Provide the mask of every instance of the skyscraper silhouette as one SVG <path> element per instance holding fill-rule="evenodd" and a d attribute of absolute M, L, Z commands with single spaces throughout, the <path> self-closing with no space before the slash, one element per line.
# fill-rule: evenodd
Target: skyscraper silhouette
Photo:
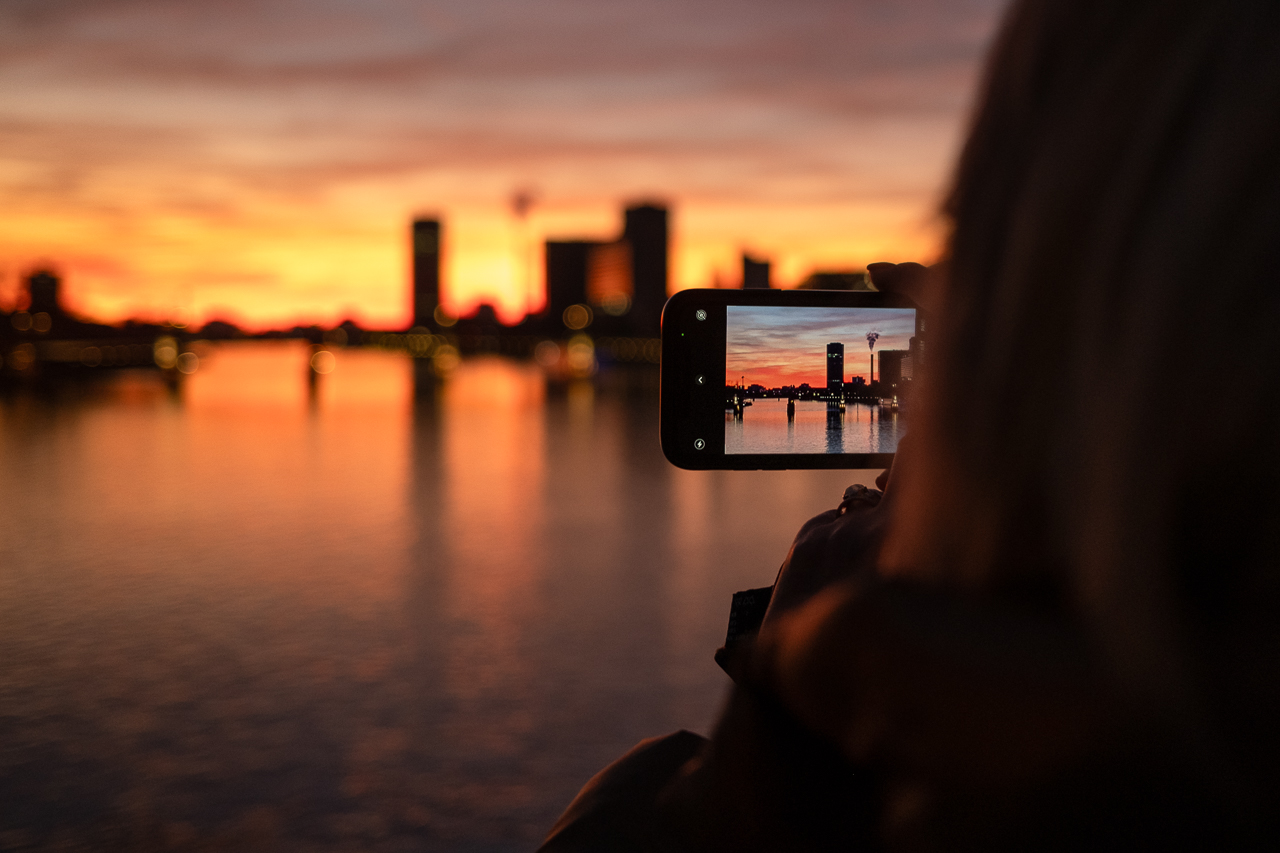
<path fill-rule="evenodd" d="M 839 395 L 843 392 L 844 344 L 836 342 L 827 344 L 827 391 L 832 394 Z"/>
<path fill-rule="evenodd" d="M 435 311 L 439 304 L 440 266 L 440 247 L 441 225 L 438 219 L 415 219 L 412 224 L 413 286 L 413 325 L 432 329 L 435 325 Z"/>
<path fill-rule="evenodd" d="M 49 270 L 41 269 L 33 272 L 28 276 L 26 281 L 29 300 L 28 310 L 32 315 L 41 312 L 46 313 L 53 317 L 61 314 L 60 295 L 61 280 L 56 274 Z"/>
<path fill-rule="evenodd" d="M 657 337 L 660 331 L 661 312 L 667 297 L 668 275 L 668 210 L 655 204 L 637 204 L 625 209 L 623 234 L 616 240 L 549 240 L 545 242 L 546 307 L 535 323 L 546 334 L 563 333 L 566 329 L 562 322 L 563 312 L 573 304 L 590 305 L 594 316 L 590 329 L 592 334 Z"/>
<path fill-rule="evenodd" d="M 771 265 L 769 261 L 757 259 L 743 252 L 742 259 L 742 289 L 771 289 Z"/>
<path fill-rule="evenodd" d="M 632 251 L 632 279 L 634 292 L 628 324 L 632 334 L 655 337 L 659 334 L 661 312 L 667 298 L 668 278 L 668 213 L 667 208 L 653 204 L 639 204 L 626 208 L 623 238 L 630 243 Z"/>
<path fill-rule="evenodd" d="M 624 239 L 595 245 L 589 253 L 587 264 L 587 298 L 592 306 L 603 308 L 606 314 L 618 317 L 626 315 L 632 307 L 634 292 L 633 252 L 630 242 Z"/>
<path fill-rule="evenodd" d="M 563 317 L 564 312 L 570 305 L 587 303 L 588 263 L 592 250 L 601 244 L 597 241 L 581 240 L 557 241 L 549 240 L 545 242 L 545 266 L 546 300 L 542 323 L 546 334 L 559 334 L 564 332 Z"/>
<path fill-rule="evenodd" d="M 904 380 L 910 379 L 911 365 L 910 350 L 882 350 L 880 354 L 880 372 L 879 379 L 883 393 L 889 395 L 901 393 L 904 386 Z"/>

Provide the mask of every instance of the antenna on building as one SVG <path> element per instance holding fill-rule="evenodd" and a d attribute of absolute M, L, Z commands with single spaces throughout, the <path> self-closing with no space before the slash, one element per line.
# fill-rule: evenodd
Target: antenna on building
<path fill-rule="evenodd" d="M 866 338 L 870 352 L 870 375 L 869 384 L 875 382 L 875 370 L 874 347 L 881 334 L 878 330 L 872 330 L 866 333 Z"/>
<path fill-rule="evenodd" d="M 531 187 L 520 187 L 513 192 L 510 202 L 512 212 L 516 220 L 518 233 L 517 239 L 519 243 L 517 253 L 521 270 L 526 315 L 530 314 L 535 301 L 534 286 L 534 245 L 528 234 L 527 222 L 529 214 L 537 199 L 537 194 Z"/>

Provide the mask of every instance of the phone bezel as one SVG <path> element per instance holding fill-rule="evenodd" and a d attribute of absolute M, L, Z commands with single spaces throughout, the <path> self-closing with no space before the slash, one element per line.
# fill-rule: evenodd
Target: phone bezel
<path fill-rule="evenodd" d="M 728 306 L 912 308 L 917 311 L 917 328 L 924 331 L 923 315 L 918 305 L 903 295 L 873 291 L 689 289 L 677 292 L 667 301 L 662 313 L 662 338 L 660 380 L 660 435 L 664 456 L 679 468 L 696 470 L 876 469 L 889 466 L 893 453 L 851 454 L 725 454 L 724 449 L 724 394 L 726 317 Z M 705 320 L 697 320 L 698 310 L 707 312 Z M 703 441 L 701 450 L 694 442 Z"/>

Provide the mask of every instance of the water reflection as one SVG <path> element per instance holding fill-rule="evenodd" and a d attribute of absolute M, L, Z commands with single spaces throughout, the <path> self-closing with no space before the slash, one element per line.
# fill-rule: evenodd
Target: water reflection
<path fill-rule="evenodd" d="M 843 426 L 844 408 L 834 404 L 827 404 L 826 422 L 826 445 L 825 452 L 830 454 L 842 452 L 844 435 Z M 790 433 L 790 423 L 788 427 Z"/>
<path fill-rule="evenodd" d="M 849 472 L 681 472 L 666 465 L 656 444 L 656 400 L 607 385 L 546 386 L 536 368 L 500 361 L 467 361 L 445 382 L 398 355 L 341 349 L 309 392 L 309 349 L 289 343 L 213 348 L 176 395 L 146 374 L 60 397 L 0 397 L 0 705 L 7 717 L 0 736 L 0 847 L 170 848 L 527 850 L 591 772 L 642 737 L 682 727 L 706 730 L 727 682 L 712 661 L 732 590 L 770 582 L 798 523 L 835 502 L 845 484 L 870 477 Z"/>
<path fill-rule="evenodd" d="M 906 429 L 906 418 L 899 412 L 887 407 L 849 402 L 842 408 L 836 404 L 818 401 L 793 401 L 761 398 L 753 400 L 740 417 L 726 413 L 725 422 L 726 453 L 893 453 Z"/>

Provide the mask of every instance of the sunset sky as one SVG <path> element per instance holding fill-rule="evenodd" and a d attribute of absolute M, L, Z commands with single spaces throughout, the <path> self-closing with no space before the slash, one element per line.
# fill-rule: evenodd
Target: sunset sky
<path fill-rule="evenodd" d="M 867 344 L 867 332 L 879 332 L 874 349 L 877 354 L 886 350 L 906 350 L 915 329 L 915 311 L 907 309 L 830 308 L 730 306 L 727 313 L 726 334 L 726 384 L 735 384 L 744 377 L 746 385 L 759 384 L 769 388 L 807 383 L 815 387 L 826 387 L 826 352 L 829 342 L 843 343 L 845 348 L 843 378 L 846 382 L 858 375 L 869 381 L 871 347 Z"/>
<path fill-rule="evenodd" d="M 1005 3 L 994 0 L 540 0 L 99 0 L 4 0 L 0 10 L 0 307 L 13 305 L 22 273 L 43 262 L 61 269 L 70 308 L 103 319 L 174 317 L 195 323 L 219 316 L 253 327 L 354 318 L 371 326 L 403 325 L 408 319 L 408 219 L 416 213 L 438 213 L 445 221 L 444 301 L 456 313 L 493 300 L 507 321 L 517 320 L 527 305 L 528 275 L 541 275 L 540 241 L 548 237 L 613 237 L 626 201 L 664 199 L 673 207 L 673 287 L 737 285 L 743 248 L 773 259 L 776 282 L 794 285 L 814 268 L 859 268 L 872 261 L 931 260 L 942 233 L 934 215 L 966 118 L 980 60 Z M 516 191 L 532 191 L 536 201 L 526 222 L 517 221 L 509 203 Z"/>

